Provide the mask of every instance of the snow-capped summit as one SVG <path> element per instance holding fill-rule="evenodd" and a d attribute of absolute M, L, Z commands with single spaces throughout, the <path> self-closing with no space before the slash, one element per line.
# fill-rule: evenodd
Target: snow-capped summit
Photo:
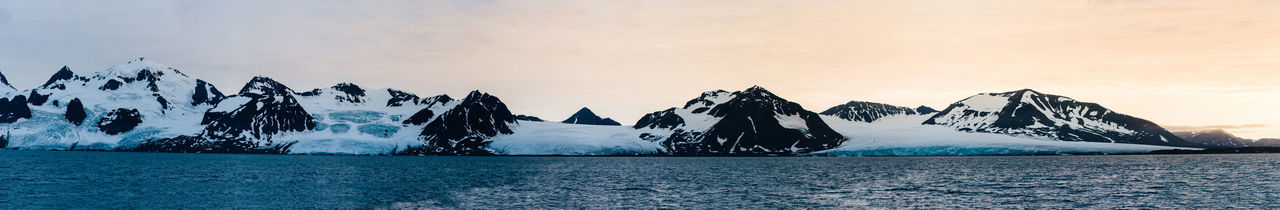
<path fill-rule="evenodd" d="M 603 125 L 620 126 L 621 124 L 617 122 L 610 118 L 601 118 L 585 106 L 578 111 L 567 119 L 561 122 L 563 123 L 574 124 L 599 125 Z"/>
<path fill-rule="evenodd" d="M 835 106 L 820 113 L 822 115 L 835 116 L 841 119 L 859 122 L 873 122 L 884 117 L 898 115 L 914 115 L 919 114 L 916 109 L 879 103 L 858 101 L 851 101 L 845 104 Z"/>
<path fill-rule="evenodd" d="M 1195 146 L 1190 143 L 1149 121 L 1114 112 L 1094 103 L 1081 102 L 1062 96 L 1045 94 L 1028 89 L 1011 92 L 979 94 L 955 103 L 923 123 L 948 126 L 962 131 L 1007 134 L 1054 140 L 1123 143 L 1174 146 Z"/>
<path fill-rule="evenodd" d="M 291 95 L 295 93 L 294 91 L 281 83 L 274 80 L 268 77 L 262 76 L 256 76 L 249 81 L 239 92 L 238 95 Z"/>
<path fill-rule="evenodd" d="M 65 66 L 58 70 L 45 84 L 27 91 L 25 99 L 31 107 L 32 115 L 30 120 L 16 121 L 14 126 L 5 127 L 13 135 L 10 146 L 24 148 L 66 147 L 78 145 L 90 148 L 105 148 L 134 145 L 157 136 L 185 134 L 197 132 L 200 128 L 199 123 L 203 113 L 224 96 L 212 85 L 184 74 L 175 68 L 140 58 L 121 65 L 117 65 L 101 71 L 86 73 L 78 73 Z M 70 107 L 72 101 L 80 102 L 78 110 Z M 84 115 L 84 117 L 67 117 L 70 115 Z M 83 118 L 79 123 L 69 120 Z"/>
<path fill-rule="evenodd" d="M 745 90 L 731 93 L 723 90 L 704 92 L 701 96 L 690 101 L 682 108 L 674 108 L 647 114 L 633 127 L 647 131 L 642 137 L 649 140 L 658 141 L 672 153 L 680 155 L 745 155 L 796 154 L 829 149 L 838 146 L 844 141 L 845 137 L 831 129 L 817 114 L 804 109 L 798 104 L 786 100 L 757 85 Z"/>

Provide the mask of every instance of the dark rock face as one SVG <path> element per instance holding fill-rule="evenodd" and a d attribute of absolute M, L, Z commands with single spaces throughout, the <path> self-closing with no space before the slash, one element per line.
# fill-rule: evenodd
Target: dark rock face
<path fill-rule="evenodd" d="M 66 65 L 57 72 L 43 85 L 40 87 L 52 87 L 50 86 L 59 81 L 66 80 L 76 79 L 75 73 L 70 70 Z"/>
<path fill-rule="evenodd" d="M 927 106 L 923 106 L 923 105 L 916 108 L 916 112 L 919 114 L 933 114 L 938 112 L 939 111 L 935 109 Z"/>
<path fill-rule="evenodd" d="M 297 142 L 292 142 L 276 145 L 270 145 L 267 147 L 261 147 L 257 143 L 241 138 L 232 139 L 214 140 L 201 136 L 180 136 L 176 137 L 150 140 L 130 149 L 126 149 L 123 151 L 144 152 L 188 153 L 228 153 L 251 154 L 288 154 L 292 145 Z"/>
<path fill-rule="evenodd" d="M 1252 140 L 1238 137 L 1222 129 L 1213 129 L 1215 130 L 1184 131 L 1172 132 L 1176 135 L 1191 143 L 1198 145 L 1198 147 L 1207 148 L 1236 147 L 1244 147 L 1251 146 Z"/>
<path fill-rule="evenodd" d="M 334 94 L 334 99 L 339 102 L 354 103 L 362 103 L 366 101 L 366 91 L 355 84 L 347 83 L 341 83 L 329 88 L 336 93 Z M 309 97 L 310 96 L 318 96 L 330 90 L 322 89 L 316 89 L 306 92 L 298 93 L 299 96 Z"/>
<path fill-rule="evenodd" d="M 17 121 L 20 119 L 28 119 L 32 117 L 32 113 L 27 102 L 26 96 L 19 95 L 12 98 L 0 98 L 0 123 L 12 123 Z"/>
<path fill-rule="evenodd" d="M 403 124 L 422 125 L 436 119 L 436 114 L 431 109 L 439 106 L 443 106 L 448 104 L 454 100 L 447 95 L 439 95 L 420 100 L 420 101 L 414 103 L 427 104 L 427 106 L 403 121 Z"/>
<path fill-rule="evenodd" d="M 118 90 L 123 83 L 118 80 L 112 79 L 113 80 L 108 80 L 104 85 L 99 88 L 99 90 Z"/>
<path fill-rule="evenodd" d="M 356 103 L 362 103 L 366 95 L 365 90 L 354 84 L 348 83 L 343 83 L 336 85 L 332 88 L 342 93 L 335 97 L 338 101 Z"/>
<path fill-rule="evenodd" d="M 215 87 L 202 80 L 196 80 L 196 88 L 192 97 L 192 106 L 205 105 L 215 105 L 219 102 L 226 97 Z"/>
<path fill-rule="evenodd" d="M 516 120 L 528 121 L 535 122 L 544 122 L 544 120 L 534 116 L 521 115 L 517 115 L 516 117 L 515 115 Z"/>
<path fill-rule="evenodd" d="M 82 124 L 87 117 L 87 114 L 83 105 L 80 99 L 76 98 L 67 104 L 67 110 L 65 114 L 65 118 L 72 124 L 78 126 Z"/>
<path fill-rule="evenodd" d="M 242 90 L 240 95 L 233 97 L 244 97 L 248 99 L 245 103 L 240 104 L 228 103 L 229 99 L 225 99 L 214 108 L 205 114 L 201 124 L 206 125 L 206 136 L 221 139 L 234 139 L 248 137 L 259 139 L 284 132 L 292 132 L 312 130 L 316 125 L 314 119 L 297 101 L 292 94 L 292 90 L 273 80 L 263 77 L 256 77 Z M 270 141 L 265 145 L 270 145 Z"/>
<path fill-rule="evenodd" d="M 601 125 L 621 126 L 621 124 L 609 118 L 602 118 L 594 113 L 589 108 L 583 107 L 578 111 L 567 119 L 561 122 L 563 123 L 572 124 Z"/>
<path fill-rule="evenodd" d="M 822 115 L 835 116 L 842 119 L 859 122 L 873 122 L 881 118 L 896 115 L 914 115 L 918 113 L 915 109 L 904 107 L 894 106 L 880 103 L 856 101 L 851 101 L 847 103 L 830 108 L 820 114 Z"/>
<path fill-rule="evenodd" d="M 486 148 L 490 142 L 489 138 L 502 134 L 513 134 L 510 125 L 517 123 L 515 117 L 498 98 L 478 91 L 474 91 L 452 108 L 440 114 L 425 127 L 420 135 L 425 144 L 421 147 L 411 148 L 405 152 L 411 154 L 450 155 L 493 155 Z"/>
<path fill-rule="evenodd" d="M 639 120 L 633 128 L 639 129 L 643 128 L 656 129 L 673 129 L 684 126 L 686 125 L 683 118 L 676 114 L 676 108 L 671 108 L 666 110 L 647 114 Z"/>
<path fill-rule="evenodd" d="M 109 112 L 98 121 L 97 126 L 100 130 L 109 135 L 114 135 L 130 131 L 143 121 L 143 120 L 137 109 L 127 109 L 121 108 Z"/>
<path fill-rule="evenodd" d="M 11 83 L 9 83 L 6 76 L 1 73 L 0 74 L 0 85 L 11 87 L 12 87 Z"/>
<path fill-rule="evenodd" d="M 391 98 L 387 102 L 387 107 L 398 107 L 403 106 L 409 104 L 418 104 L 421 99 L 417 95 L 410 93 L 402 91 L 390 89 L 387 89 Z"/>
<path fill-rule="evenodd" d="M 403 124 L 421 125 L 426 123 L 434 119 L 435 114 L 432 110 L 428 109 L 422 109 L 417 112 L 404 121 Z"/>
<path fill-rule="evenodd" d="M 36 90 L 31 90 L 28 97 L 28 103 L 35 106 L 41 106 L 48 102 L 50 95 L 46 94 L 41 94 Z"/>
<path fill-rule="evenodd" d="M 1076 101 L 1062 96 L 1044 94 L 1029 89 L 1003 93 L 981 94 L 956 103 L 929 119 L 924 124 L 949 126 L 962 131 L 1019 135 L 1070 141 L 1106 142 L 1191 147 L 1196 145 L 1186 141 L 1156 124 L 1149 121 L 1111 111 L 1097 104 Z"/>
<path fill-rule="evenodd" d="M 815 113 L 804 109 L 798 104 L 785 100 L 760 87 L 755 87 L 730 94 L 724 91 L 708 92 L 702 96 L 687 103 L 684 109 L 677 110 L 672 109 L 647 115 L 637 123 L 637 128 L 673 129 L 673 133 L 664 138 L 653 134 L 645 135 L 641 138 L 657 140 L 671 152 L 677 155 L 790 155 L 830 149 L 839 146 L 847 139 L 832 129 Z M 704 131 L 686 125 L 687 117 L 710 118 L 715 123 Z"/>

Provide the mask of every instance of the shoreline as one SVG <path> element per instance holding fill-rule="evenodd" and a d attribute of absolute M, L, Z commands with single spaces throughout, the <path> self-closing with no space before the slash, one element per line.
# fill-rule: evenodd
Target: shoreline
<path fill-rule="evenodd" d="M 817 158 L 828 157 L 1005 157 L 1028 156 L 1102 156 L 1121 155 L 1125 156 L 1142 155 L 1194 155 L 1217 154 L 1271 154 L 1280 153 L 1280 147 L 1242 147 L 1240 148 L 1208 148 L 1201 150 L 1175 149 L 1167 150 L 1158 150 L 1142 153 L 1073 153 L 1051 154 L 1034 154 L 1016 155 L 1004 154 L 982 155 L 937 155 L 903 156 L 895 155 L 873 156 L 850 156 L 809 154 L 789 155 L 767 154 L 739 155 L 675 155 L 653 154 L 621 155 L 399 155 L 377 154 L 289 154 L 267 153 L 181 153 L 159 152 L 144 152 L 109 150 L 95 149 L 73 150 L 34 150 L 7 148 L 2 150 L 7 151 L 40 151 L 63 152 L 93 152 L 116 153 L 141 153 L 164 154 L 228 154 L 277 155 L 306 156 L 395 156 L 404 157 L 425 156 L 448 157 L 706 157 L 710 158 L 723 157 L 813 157 Z"/>

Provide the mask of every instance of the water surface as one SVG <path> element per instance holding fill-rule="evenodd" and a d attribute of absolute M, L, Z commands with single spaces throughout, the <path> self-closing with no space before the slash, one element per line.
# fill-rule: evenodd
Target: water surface
<path fill-rule="evenodd" d="M 693 157 L 406 157 L 174 154 L 90 152 L 0 151 L 0 208 L 475 208 L 798 208 L 894 208 L 917 207 L 942 208 L 1137 208 L 1170 207 L 1177 208 L 1280 207 L 1280 154 L 1227 155 L 1059 156 L 1017 157 L 909 157 L 887 158 L 786 157 L 697 158 Z"/>

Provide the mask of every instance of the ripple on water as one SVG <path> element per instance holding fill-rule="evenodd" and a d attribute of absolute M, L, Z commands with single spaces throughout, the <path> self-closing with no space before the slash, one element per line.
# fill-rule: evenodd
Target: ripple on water
<path fill-rule="evenodd" d="M 1279 155 L 1060 156 L 1027 157 L 788 158 L 592 157 L 389 157 L 178 154 L 76 152 L 0 151 L 0 208 L 381 208 L 406 209 L 475 208 L 678 208 L 985 208 L 1274 208 L 1280 194 Z"/>

